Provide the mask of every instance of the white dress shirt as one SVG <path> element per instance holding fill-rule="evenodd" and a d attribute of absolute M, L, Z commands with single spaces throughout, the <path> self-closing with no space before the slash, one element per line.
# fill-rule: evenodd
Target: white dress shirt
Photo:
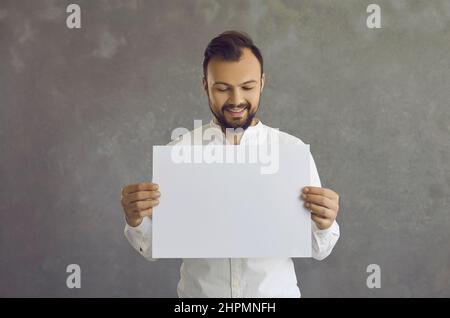
<path fill-rule="evenodd" d="M 183 259 L 180 271 L 180 280 L 177 287 L 178 297 L 224 297 L 235 298 L 254 297 L 297 298 L 301 296 L 292 259 L 287 257 L 285 258 L 254 258 L 202 259 L 198 258 L 192 259 Z M 133 248 L 150 261 L 157 260 L 152 257 L 152 220 L 146 216 L 138 227 L 131 227 L 126 223 L 124 233 Z M 340 235 L 339 227 L 336 220 L 329 229 L 319 230 L 312 220 L 312 258 L 322 260 L 330 254 Z M 254 126 L 246 128 L 239 144 L 263 143 L 269 133 L 277 133 L 279 143 L 299 143 L 304 144 L 300 139 L 267 126 L 260 121 Z M 198 129 L 204 131 L 210 127 L 214 137 L 208 141 L 202 140 L 202 144 L 228 144 L 219 126 L 212 119 L 211 122 L 190 132 L 188 138 L 184 136 L 173 141 L 168 145 L 183 144 L 192 144 L 194 135 L 198 136 Z M 321 187 L 321 183 L 314 160 L 311 154 L 310 161 L 311 186 Z"/>

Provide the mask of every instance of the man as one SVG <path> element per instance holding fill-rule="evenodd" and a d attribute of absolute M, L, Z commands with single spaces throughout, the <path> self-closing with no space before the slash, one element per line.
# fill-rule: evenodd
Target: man
<path fill-rule="evenodd" d="M 213 117 L 210 123 L 200 129 L 214 129 L 226 144 L 246 144 L 254 142 L 264 142 L 264 135 L 274 131 L 255 117 L 266 78 L 263 69 L 263 59 L 259 50 L 246 34 L 234 31 L 229 31 L 221 34 L 212 40 L 205 50 L 203 68 L 203 85 Z M 292 259 L 288 258 L 220 259 L 184 259 L 180 271 L 181 276 L 177 290 L 179 297 L 301 297 Z M 313 257 L 318 260 L 322 260 L 330 254 L 339 237 L 339 227 L 335 220 L 339 206 L 339 198 L 337 192 L 322 187 L 314 161 L 311 155 L 311 172 L 312 182 L 311 186 L 305 187 L 299 197 L 311 213 L 312 225 L 312 245 Z M 152 211 L 159 203 L 161 193 L 157 183 L 139 183 L 126 186 L 122 190 L 122 204 L 126 218 L 125 235 L 133 247 L 149 260 L 154 260 L 151 256 Z M 277 130 L 279 143 L 303 143 L 300 139 Z M 182 144 L 194 138 L 178 138 L 169 145 Z M 214 138 L 211 142 L 221 143 L 220 138 Z M 233 134 L 224 134 L 231 129 L 235 129 Z"/>

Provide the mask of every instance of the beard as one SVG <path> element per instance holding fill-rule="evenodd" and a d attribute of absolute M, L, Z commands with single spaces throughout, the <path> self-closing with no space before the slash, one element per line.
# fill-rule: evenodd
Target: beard
<path fill-rule="evenodd" d="M 221 108 L 220 113 L 216 114 L 211 106 L 211 102 L 208 96 L 208 101 L 210 109 L 219 124 L 224 130 L 228 128 L 234 129 L 241 128 L 245 130 L 250 126 L 254 118 L 259 107 L 259 101 L 257 107 L 253 109 L 249 103 L 242 103 L 238 105 L 228 104 L 224 104 Z M 232 108 L 243 108 L 244 113 L 243 117 L 227 119 L 225 115 L 225 111 Z"/>

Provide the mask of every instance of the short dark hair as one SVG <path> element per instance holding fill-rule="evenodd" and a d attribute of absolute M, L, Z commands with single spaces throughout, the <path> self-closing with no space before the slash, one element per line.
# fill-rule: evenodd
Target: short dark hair
<path fill-rule="evenodd" d="M 253 40 L 246 33 L 232 30 L 230 31 L 225 31 L 211 40 L 206 48 L 204 53 L 203 70 L 204 77 L 206 80 L 207 69 L 208 63 L 212 58 L 217 57 L 227 61 L 238 61 L 242 54 L 242 49 L 247 48 L 251 50 L 260 63 L 261 69 L 261 77 L 263 73 L 263 59 L 261 54 L 259 48 L 254 45 Z"/>

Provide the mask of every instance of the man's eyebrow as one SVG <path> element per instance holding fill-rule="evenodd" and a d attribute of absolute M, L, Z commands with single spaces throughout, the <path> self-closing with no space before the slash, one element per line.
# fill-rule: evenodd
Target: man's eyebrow
<path fill-rule="evenodd" d="M 255 80 L 251 80 L 247 81 L 243 83 L 239 84 L 242 85 L 253 83 L 257 83 L 257 81 Z"/>
<path fill-rule="evenodd" d="M 220 85 L 233 86 L 231 85 L 230 84 L 225 82 L 217 81 L 218 82 L 214 82 L 213 87 L 214 85 L 218 85 L 222 84 Z M 257 83 L 257 81 L 255 80 L 251 80 L 244 82 L 238 85 L 244 85 L 252 83 Z"/>

